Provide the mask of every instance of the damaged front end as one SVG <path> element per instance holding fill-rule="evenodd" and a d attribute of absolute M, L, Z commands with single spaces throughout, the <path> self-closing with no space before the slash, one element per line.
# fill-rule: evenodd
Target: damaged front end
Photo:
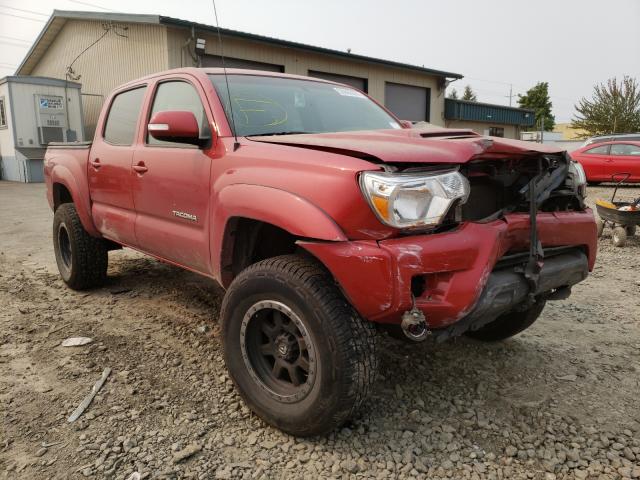
<path fill-rule="evenodd" d="M 528 214 L 528 250 L 509 250 L 496 261 L 480 295 L 472 308 L 463 318 L 446 328 L 434 332 L 437 339 L 441 340 L 483 327 L 505 313 L 515 310 L 525 311 L 540 301 L 565 299 L 570 295 L 571 287 L 587 277 L 589 270 L 589 260 L 584 248 L 579 245 L 566 245 L 544 248 L 539 236 L 538 213 L 585 212 L 586 178 L 580 166 L 564 153 L 540 155 L 535 158 L 471 162 L 463 166 L 461 171 L 470 181 L 470 194 L 467 202 L 458 206 L 451 223 L 467 222 L 490 223 L 513 214 Z M 416 310 L 415 301 L 411 313 Z"/>
<path fill-rule="evenodd" d="M 441 140 L 441 144 L 465 150 L 470 157 L 456 164 L 391 161 L 378 164 L 385 174 L 376 171 L 371 175 L 380 185 L 361 183 L 370 206 L 381 221 L 397 229 L 394 236 L 376 240 L 355 240 L 336 244 L 299 242 L 331 271 L 352 304 L 364 318 L 399 329 L 409 340 L 420 341 L 429 336 L 441 340 L 480 328 L 509 312 L 528 309 L 538 302 L 566 298 L 572 286 L 583 280 L 594 266 L 597 241 L 594 216 L 584 203 L 586 180 L 581 169 L 566 153 L 554 151 L 536 151 L 520 142 L 496 141 L 475 137 Z M 423 191 L 437 200 L 435 211 L 431 202 L 421 203 Z"/>

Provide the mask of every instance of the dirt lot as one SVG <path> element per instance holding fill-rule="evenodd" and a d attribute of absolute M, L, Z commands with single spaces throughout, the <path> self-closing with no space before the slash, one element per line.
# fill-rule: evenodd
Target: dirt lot
<path fill-rule="evenodd" d="M 0 184 L 0 409 L 3 417 L 0 433 L 0 478 L 61 479 L 90 477 L 124 479 L 138 471 L 142 478 L 487 478 L 491 479 L 640 478 L 640 240 L 634 238 L 625 249 L 612 248 L 609 233 L 601 240 L 598 264 L 590 279 L 575 288 L 569 300 L 551 303 L 531 330 L 505 343 L 490 345 L 464 339 L 441 345 L 400 345 L 384 337 L 379 387 L 360 416 L 340 431 L 325 438 L 298 440 L 268 427 L 248 411 L 233 390 L 222 363 L 217 320 L 222 291 L 210 281 L 128 251 L 110 252 L 109 285 L 81 294 L 65 288 L 56 271 L 50 239 L 51 218 L 41 185 Z M 67 418 L 107 367 L 113 371 L 90 407 L 76 423 L 68 423 Z M 60 341 L 70 336 L 89 336 L 94 342 L 81 347 L 63 348 Z M 611 195 L 609 187 L 590 190 L 590 197 Z M 621 192 L 626 197 L 640 196 L 640 187 Z"/>

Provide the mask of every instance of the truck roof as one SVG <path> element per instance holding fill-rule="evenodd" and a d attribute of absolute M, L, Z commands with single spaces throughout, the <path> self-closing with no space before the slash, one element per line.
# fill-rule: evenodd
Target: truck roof
<path fill-rule="evenodd" d="M 224 74 L 225 69 L 221 68 L 209 68 L 183 67 L 181 68 L 173 69 L 157 72 L 128 82 L 117 87 L 119 89 L 124 87 L 138 84 L 143 81 L 174 74 L 188 74 L 201 78 L 210 74 Z M 226 68 L 227 75 L 246 75 L 261 76 L 278 77 L 303 80 L 312 81 L 316 81 L 322 83 L 339 84 L 339 83 L 319 78 L 306 76 L 258 70 L 231 68 Z"/>

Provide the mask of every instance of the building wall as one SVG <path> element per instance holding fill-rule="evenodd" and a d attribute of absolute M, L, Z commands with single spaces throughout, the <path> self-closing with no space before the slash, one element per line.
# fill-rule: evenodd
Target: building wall
<path fill-rule="evenodd" d="M 18 172 L 16 166 L 15 151 L 13 138 L 13 123 L 11 117 L 13 111 L 10 100 L 9 83 L 0 84 L 0 97 L 4 97 L 5 101 L 6 127 L 0 127 L 0 179 L 8 180 L 18 176 Z"/>
<path fill-rule="evenodd" d="M 446 122 L 446 128 L 461 128 L 470 129 L 482 135 L 488 134 L 489 128 L 494 127 L 504 128 L 504 138 L 516 139 L 520 139 L 520 129 L 518 126 L 510 125 L 505 125 L 497 123 L 481 122 L 475 122 L 456 120 L 451 120 Z"/>
<path fill-rule="evenodd" d="M 409 70 L 392 68 L 381 65 L 349 60 L 291 48 L 277 46 L 241 39 L 224 37 L 224 52 L 225 56 L 279 65 L 283 65 L 286 74 L 307 75 L 310 70 L 360 77 L 368 79 L 368 94 L 384 105 L 385 81 L 429 88 L 431 89 L 430 122 L 437 125 L 444 125 L 443 115 L 444 107 L 444 92 L 438 90 L 436 77 Z M 170 69 L 186 66 L 194 66 L 194 62 L 183 47 L 191 34 L 186 29 L 168 28 L 167 33 L 168 47 L 167 58 Z M 197 33 L 197 37 L 206 39 L 206 54 L 220 55 L 220 48 L 217 36 L 210 34 Z"/>
<path fill-rule="evenodd" d="M 575 140 L 584 139 L 589 136 L 585 130 L 572 128 L 570 123 L 556 123 L 553 132 L 562 134 L 562 140 Z"/>
<path fill-rule="evenodd" d="M 168 68 L 166 27 L 158 25 L 134 24 L 129 23 L 125 39 L 112 31 L 80 57 L 73 65 L 73 69 L 80 78 L 78 82 L 82 83 L 82 93 L 87 95 L 83 98 L 85 130 L 88 138 L 92 138 L 96 122 L 104 100 L 111 90 L 119 85 L 140 77 Z M 68 20 L 42 58 L 29 74 L 65 79 L 67 67 L 82 51 L 104 34 L 102 22 L 82 20 Z"/>

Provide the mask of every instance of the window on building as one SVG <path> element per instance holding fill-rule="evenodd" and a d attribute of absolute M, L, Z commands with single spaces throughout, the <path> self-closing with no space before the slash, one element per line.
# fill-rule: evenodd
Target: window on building
<path fill-rule="evenodd" d="M 160 84 L 157 89 L 153 103 L 151 114 L 151 118 L 156 112 L 167 111 L 188 111 L 193 113 L 198 123 L 201 138 L 211 138 L 210 129 L 202 102 L 198 93 L 191 84 L 183 81 L 168 81 Z M 167 145 L 184 146 L 184 143 L 159 140 L 147 134 L 147 143 L 151 145 Z"/>
<path fill-rule="evenodd" d="M 132 145 L 135 136 L 137 123 L 141 109 L 142 102 L 147 87 L 139 87 L 116 95 L 111 104 L 103 133 L 104 138 L 106 142 L 116 145 Z"/>
<path fill-rule="evenodd" d="M 368 90 L 368 84 L 367 79 L 358 77 L 336 74 L 310 70 L 307 72 L 310 77 L 320 78 L 322 79 L 340 83 L 354 87 L 366 93 Z"/>
<path fill-rule="evenodd" d="M 605 145 L 593 148 L 591 148 L 583 153 L 590 154 L 607 155 L 609 152 L 609 145 Z"/>
<path fill-rule="evenodd" d="M 504 128 L 502 127 L 490 127 L 489 130 L 489 136 L 500 137 L 504 137 Z"/>
<path fill-rule="evenodd" d="M 610 151 L 611 155 L 630 156 L 640 156 L 640 145 L 628 144 L 613 144 Z"/>
<path fill-rule="evenodd" d="M 0 97 L 0 128 L 3 128 L 7 126 L 6 114 L 6 110 L 5 97 Z"/>
<path fill-rule="evenodd" d="M 430 118 L 430 89 L 428 88 L 386 82 L 385 87 L 385 106 L 397 116 L 400 120 L 419 121 L 424 121 L 429 122 Z"/>

